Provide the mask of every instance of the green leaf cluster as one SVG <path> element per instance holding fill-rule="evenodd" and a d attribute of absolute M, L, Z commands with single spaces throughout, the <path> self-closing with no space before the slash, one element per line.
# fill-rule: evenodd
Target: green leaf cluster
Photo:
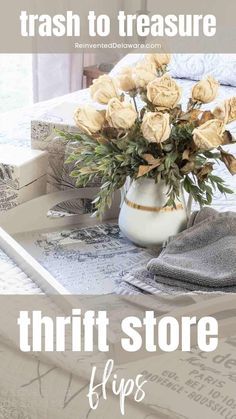
<path fill-rule="evenodd" d="M 214 163 L 220 160 L 220 152 L 201 152 L 195 149 L 192 139 L 192 132 L 195 125 L 191 123 L 173 126 L 170 138 L 162 144 L 150 143 L 142 136 L 138 120 L 133 129 L 118 138 L 106 139 L 100 136 L 96 137 L 81 133 L 76 134 L 60 133 L 73 147 L 73 151 L 66 162 L 74 165 L 70 176 L 76 179 L 76 187 L 88 186 L 91 182 L 98 182 L 102 185 L 94 203 L 96 214 L 100 217 L 107 207 L 111 206 L 113 196 L 115 192 L 123 187 L 127 178 L 137 179 L 140 166 L 148 166 L 147 155 L 160 160 L 159 164 L 143 176 L 153 179 L 157 183 L 163 179 L 168 187 L 166 206 L 175 206 L 181 194 L 181 185 L 201 206 L 211 204 L 214 193 L 217 189 L 222 193 L 232 193 L 222 179 L 212 173 Z"/>

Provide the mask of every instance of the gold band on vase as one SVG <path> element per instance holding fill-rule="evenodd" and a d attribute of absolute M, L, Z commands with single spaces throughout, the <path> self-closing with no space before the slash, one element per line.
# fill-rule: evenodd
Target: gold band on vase
<path fill-rule="evenodd" d="M 169 207 L 171 206 L 163 207 L 154 207 L 137 204 L 127 199 L 127 197 L 125 197 L 125 204 L 134 209 L 135 209 L 143 211 L 156 212 L 169 212 L 181 209 L 184 209 L 183 205 L 181 203 L 177 204 L 176 203 L 176 207 Z"/>

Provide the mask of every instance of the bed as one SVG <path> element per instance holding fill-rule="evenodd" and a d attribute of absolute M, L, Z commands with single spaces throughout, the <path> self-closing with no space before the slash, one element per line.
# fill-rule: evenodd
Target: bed
<path fill-rule="evenodd" d="M 16 238 L 26 250 L 31 252 L 44 267 L 59 280 L 60 284 L 71 293 L 108 293 L 113 292 L 121 275 L 134 266 L 137 266 L 137 261 L 143 264 L 152 256 L 151 252 L 136 247 L 127 241 L 120 233 L 116 223 L 117 212 L 110 220 L 109 224 L 93 225 L 88 230 L 88 219 L 84 224 L 80 222 L 69 229 L 63 229 L 63 219 L 59 226 L 50 228 L 42 233 L 36 233 L 34 227 L 31 232 L 31 240 L 29 240 L 29 232 L 25 231 L 23 225 L 20 231 L 12 231 L 16 233 Z M 183 89 L 183 102 L 187 102 L 193 83 L 208 74 L 212 74 L 222 83 L 217 102 L 236 95 L 236 54 L 229 55 L 219 54 L 199 54 L 195 55 L 187 54 L 175 54 L 169 71 Z M 80 105 L 92 103 L 88 89 L 79 91 L 22 109 L 0 115 L 0 142 L 12 144 L 24 148 L 30 147 L 30 121 L 37 119 L 49 109 L 66 102 Z M 212 206 L 220 211 L 232 210 L 236 211 L 236 195 L 225 196 L 216 193 Z M 112 70 L 111 75 L 116 76 L 122 67 L 134 65 L 143 58 L 143 54 L 128 54 Z M 227 183 L 232 189 L 236 191 L 236 180 L 223 165 L 217 167 L 216 172 L 225 179 Z M 100 279 L 96 283 L 96 287 L 88 278 L 87 266 L 92 266 L 89 275 L 93 276 L 93 272 L 96 268 L 96 264 L 91 265 L 91 260 L 99 262 L 99 271 Z M 9 283 L 9 292 L 26 293 L 25 288 L 17 281 L 16 287 Z M 8 288 L 2 271 L 0 283 L 0 293 L 8 293 Z M 78 277 L 73 277 L 72 272 L 78 270 L 78 266 L 82 268 L 81 273 L 83 278 L 82 285 L 78 286 Z M 225 147 L 231 151 L 236 152 L 236 145 Z M 71 246 L 75 246 L 78 252 L 77 256 L 71 251 Z M 231 131 L 236 134 L 236 123 L 232 123 Z M 17 209 L 13 213 L 13 217 L 21 217 Z M 64 261 L 70 258 L 70 267 L 65 265 Z M 7 257 L 2 248 L 1 260 Z M 30 215 L 30 209 L 26 203 L 26 210 Z M 71 279 L 65 280 L 66 272 Z M 32 240 L 37 244 L 31 247 Z M 7 213 L 2 219 L 7 220 Z M 5 221 L 7 226 L 12 222 Z M 25 206 L 19 210 L 24 212 Z M 84 251 L 79 247 L 85 246 Z M 100 240 L 94 238 L 100 236 Z M 100 280 L 104 275 L 104 281 Z M 216 105 L 212 102 L 211 107 Z M 71 219 L 69 224 L 73 224 Z"/>

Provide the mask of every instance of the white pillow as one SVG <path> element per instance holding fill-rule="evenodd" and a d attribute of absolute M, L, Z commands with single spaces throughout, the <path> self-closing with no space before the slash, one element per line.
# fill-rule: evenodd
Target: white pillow
<path fill-rule="evenodd" d="M 177 78 L 183 78 L 193 80 L 199 80 L 208 75 L 212 75 L 214 77 L 222 84 L 236 86 L 236 54 L 172 54 L 172 59 L 169 68 L 171 76 Z M 128 54 L 118 62 L 110 73 L 113 76 L 118 75 L 123 67 L 131 67 L 135 65 L 144 58 L 145 54 Z"/>
<path fill-rule="evenodd" d="M 222 84 L 227 85 L 236 86 L 236 54 L 173 54 L 171 62 L 169 66 L 170 73 L 173 77 L 178 78 L 182 78 L 194 80 L 199 80 L 208 75 L 212 76 L 216 79 Z"/>

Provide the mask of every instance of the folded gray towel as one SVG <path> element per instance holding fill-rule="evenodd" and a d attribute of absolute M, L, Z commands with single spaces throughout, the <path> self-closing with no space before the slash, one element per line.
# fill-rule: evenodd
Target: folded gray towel
<path fill-rule="evenodd" d="M 193 213 L 190 219 L 187 229 L 176 236 L 169 239 L 165 247 L 159 256 L 151 260 L 147 266 L 148 271 L 155 276 L 156 282 L 189 290 L 236 292 L 236 213 L 230 212 L 221 213 L 209 208 L 204 208 L 198 212 Z"/>

